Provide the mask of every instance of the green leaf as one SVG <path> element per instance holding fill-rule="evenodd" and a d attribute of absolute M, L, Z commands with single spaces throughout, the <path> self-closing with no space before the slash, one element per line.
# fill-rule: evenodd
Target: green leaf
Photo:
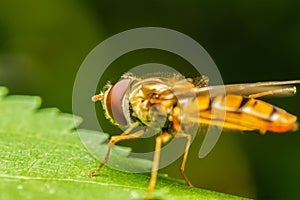
<path fill-rule="evenodd" d="M 39 109 L 41 102 L 40 97 L 26 96 L 6 96 L 7 92 L 6 88 L 0 86 L 0 199 L 113 199 L 144 199 L 149 180 L 149 175 L 126 173 L 106 167 L 102 168 L 98 175 L 92 178 L 88 178 L 87 174 L 96 168 L 99 163 L 82 144 L 75 129 L 79 124 L 81 119 L 70 114 L 59 113 L 59 110 L 50 108 L 46 109 Z M 160 175 L 153 196 L 154 198 L 165 199 L 241 199 L 239 197 L 196 188 L 191 188 L 187 186 L 181 181 Z M 149 167 L 150 161 L 134 158 L 127 158 L 130 149 L 116 146 L 112 152 L 111 161 L 118 161 L 118 165 L 123 165 L 131 167 Z M 95 140 L 99 145 L 98 153 L 97 157 L 105 155 L 107 147 L 103 142 L 108 138 L 104 134 L 96 131 L 86 130 L 77 130 L 81 136 L 89 137 L 91 142 L 91 146 L 95 146 Z"/>

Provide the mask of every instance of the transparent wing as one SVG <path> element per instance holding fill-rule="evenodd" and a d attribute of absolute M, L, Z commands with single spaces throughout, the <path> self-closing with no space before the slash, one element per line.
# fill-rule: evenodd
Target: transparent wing
<path fill-rule="evenodd" d="M 290 85 L 296 84 L 300 84 L 300 80 L 292 80 L 290 81 L 278 81 L 262 82 L 252 83 L 236 84 L 222 85 L 203 87 L 198 87 L 194 88 L 194 92 L 198 95 L 210 95 L 212 96 L 219 95 L 225 92 L 228 93 L 233 94 L 237 94 L 250 97 L 255 98 L 263 96 L 282 97 L 290 96 L 295 94 L 296 92 L 296 87 Z"/>
<path fill-rule="evenodd" d="M 254 83 L 236 84 L 213 86 L 204 86 L 200 84 L 195 84 L 197 88 L 193 88 L 194 92 L 198 96 L 197 101 L 206 99 L 200 96 L 216 97 L 218 95 L 224 95 L 224 93 L 239 94 L 237 95 L 247 96 L 251 98 L 256 98 L 264 96 L 290 96 L 296 94 L 296 87 L 290 85 L 296 84 L 300 84 L 300 80 L 294 80 L 290 81 L 282 81 L 260 82 Z M 209 119 L 211 116 L 206 119 L 203 116 L 204 113 L 202 111 L 202 117 L 198 118 L 199 117 L 190 117 L 190 120 L 196 122 L 198 121 L 200 124 L 215 125 L 208 128 L 210 128 L 207 133 L 201 146 L 199 153 L 199 158 L 204 158 L 213 148 L 217 142 L 221 134 L 221 131 L 213 129 L 219 126 L 230 129 L 243 130 L 252 130 L 256 128 L 248 127 L 226 121 L 226 118 L 222 118 L 221 120 L 211 120 Z M 205 103 L 201 102 L 200 106 L 208 104 L 209 100 Z M 198 112 L 192 109 L 191 108 L 191 112 Z"/>

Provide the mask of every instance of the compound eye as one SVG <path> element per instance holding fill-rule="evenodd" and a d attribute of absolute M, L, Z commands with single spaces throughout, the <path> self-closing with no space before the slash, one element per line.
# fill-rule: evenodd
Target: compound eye
<path fill-rule="evenodd" d="M 109 92 L 107 96 L 106 103 L 107 110 L 110 116 L 117 124 L 122 125 L 127 125 L 127 121 L 124 112 L 127 112 L 123 110 L 123 100 L 127 90 L 129 89 L 132 78 L 124 78 L 120 80 L 114 85 L 113 85 Z"/>

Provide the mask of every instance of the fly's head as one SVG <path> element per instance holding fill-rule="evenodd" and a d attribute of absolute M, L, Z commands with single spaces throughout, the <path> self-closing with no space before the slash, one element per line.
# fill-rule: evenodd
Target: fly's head
<path fill-rule="evenodd" d="M 105 112 L 105 116 L 114 124 L 121 126 L 126 126 L 131 124 L 131 122 L 128 103 L 126 100 L 126 96 L 134 79 L 134 77 L 130 76 L 123 76 L 120 80 L 113 85 L 105 86 L 104 91 L 99 94 L 92 97 L 92 101 L 96 102 L 101 100 L 103 108 Z"/>
<path fill-rule="evenodd" d="M 150 126 L 153 128 L 161 128 L 168 124 L 174 106 L 177 102 L 177 99 L 172 92 L 169 84 L 166 84 L 165 80 L 158 78 L 151 78 L 141 79 L 131 76 L 123 76 L 120 80 L 113 85 L 109 85 L 104 88 L 104 91 L 99 94 L 92 97 L 93 102 L 101 101 L 106 116 L 113 124 L 125 127 L 137 122 L 143 126 Z"/>

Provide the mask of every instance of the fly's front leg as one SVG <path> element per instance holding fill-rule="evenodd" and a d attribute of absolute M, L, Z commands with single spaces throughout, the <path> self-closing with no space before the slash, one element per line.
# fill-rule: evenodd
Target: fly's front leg
<path fill-rule="evenodd" d="M 127 135 L 135 128 L 140 124 L 137 123 L 135 123 L 133 124 L 120 135 L 121 136 Z"/>
<path fill-rule="evenodd" d="M 150 199 L 156 183 L 158 170 L 160 157 L 161 149 L 161 145 L 164 143 L 168 142 L 171 138 L 172 137 L 171 135 L 167 133 L 163 133 L 163 134 L 159 136 L 156 138 L 155 151 L 153 160 L 151 176 L 148 188 L 146 199 Z"/>
<path fill-rule="evenodd" d="M 134 139 L 140 137 L 143 133 L 144 135 L 144 130 L 140 130 L 136 132 L 129 135 L 127 134 L 134 128 L 130 127 L 124 132 L 124 133 L 118 136 L 112 136 L 110 140 L 108 145 L 108 149 L 104 160 L 97 168 L 97 169 L 87 175 L 90 177 L 94 176 L 108 161 L 111 149 L 114 145 L 116 143 L 120 141 L 125 140 Z M 128 130 L 130 131 L 127 131 Z"/>
<path fill-rule="evenodd" d="M 182 175 L 185 180 L 186 184 L 192 187 L 193 187 L 193 186 L 187 177 L 184 170 L 185 170 L 185 167 L 187 159 L 190 146 L 191 142 L 191 135 L 183 133 L 178 133 L 174 136 L 178 138 L 181 137 L 183 137 L 187 139 L 187 141 L 185 150 L 184 154 L 183 159 L 180 170 Z"/>

